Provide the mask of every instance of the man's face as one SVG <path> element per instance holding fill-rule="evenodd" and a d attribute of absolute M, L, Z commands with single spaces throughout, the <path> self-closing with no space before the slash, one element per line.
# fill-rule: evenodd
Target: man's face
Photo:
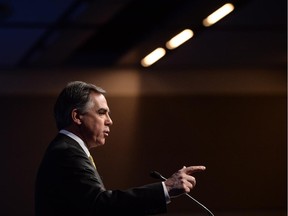
<path fill-rule="evenodd" d="M 109 126 L 112 125 L 112 120 L 109 115 L 110 111 L 105 98 L 104 95 L 91 92 L 90 97 L 90 102 L 89 102 L 85 113 L 80 115 L 81 120 L 80 131 L 82 138 L 87 145 L 89 149 L 95 147 L 100 146 L 105 144 L 105 138 L 109 136 L 108 135 L 110 131 Z"/>

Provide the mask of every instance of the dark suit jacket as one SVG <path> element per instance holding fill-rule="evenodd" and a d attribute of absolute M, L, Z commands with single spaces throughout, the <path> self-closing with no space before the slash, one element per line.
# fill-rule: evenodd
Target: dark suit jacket
<path fill-rule="evenodd" d="M 95 216 L 100 215 L 141 215 L 161 213 L 166 212 L 166 203 L 163 188 L 161 183 L 156 183 L 126 190 L 106 190 L 98 173 L 89 160 L 86 154 L 78 143 L 66 135 L 58 134 L 56 138 L 51 142 L 47 149 L 44 157 L 37 174 L 35 190 L 35 210 L 36 216 L 86 216 L 91 215 Z"/>

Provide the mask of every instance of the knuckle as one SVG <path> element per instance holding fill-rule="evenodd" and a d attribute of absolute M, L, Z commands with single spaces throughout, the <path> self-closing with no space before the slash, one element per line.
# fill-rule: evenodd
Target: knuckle
<path fill-rule="evenodd" d="M 193 188 L 196 184 L 196 179 L 194 179 L 194 181 L 192 182 Z"/>
<path fill-rule="evenodd" d="M 177 175 L 181 176 L 183 173 L 183 171 L 182 170 L 178 170 L 177 173 Z"/>

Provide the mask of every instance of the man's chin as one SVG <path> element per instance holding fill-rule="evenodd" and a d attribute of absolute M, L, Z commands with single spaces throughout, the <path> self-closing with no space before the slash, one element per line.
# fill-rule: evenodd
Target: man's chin
<path fill-rule="evenodd" d="M 103 146 L 105 143 L 105 139 L 99 141 L 97 141 L 96 146 Z"/>
<path fill-rule="evenodd" d="M 105 140 L 103 141 L 99 141 L 101 142 L 97 141 L 97 142 L 92 144 L 90 148 L 94 148 L 102 146 L 105 144 Z"/>

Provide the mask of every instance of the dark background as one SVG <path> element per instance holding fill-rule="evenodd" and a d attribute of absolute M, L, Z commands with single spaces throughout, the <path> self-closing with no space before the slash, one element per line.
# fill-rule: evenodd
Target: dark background
<path fill-rule="evenodd" d="M 151 87 L 149 82 L 149 90 L 145 93 L 134 95 L 120 94 L 112 90 L 109 96 L 109 86 L 107 97 L 112 113 L 113 125 L 105 146 L 91 150 L 104 181 L 108 189 L 124 189 L 129 187 L 155 182 L 149 176 L 150 171 L 157 170 L 167 177 L 184 165 L 204 165 L 208 167 L 205 172 L 195 174 L 197 180 L 197 185 L 192 195 L 204 203 L 217 215 L 286 215 L 286 209 L 287 172 L 286 157 L 287 150 L 286 141 L 286 95 L 282 93 L 265 93 L 261 92 L 239 93 L 241 89 L 232 88 L 229 92 L 220 92 L 222 86 L 215 86 L 215 91 L 200 93 L 202 85 L 198 86 L 197 94 L 192 93 L 168 92 L 172 87 L 168 87 L 167 94 L 161 93 L 163 87 L 157 91 Z M 52 115 L 52 110 L 56 95 L 45 93 L 35 86 L 35 94 L 17 94 L 1 96 L 2 129 L 1 171 L 2 169 L 1 190 L 2 215 L 33 215 L 33 189 L 36 172 L 45 149 L 50 141 L 56 135 L 56 129 Z M 168 208 L 170 214 L 191 213 L 201 211 L 198 207 L 184 196 L 174 200 Z M 24 84 L 32 88 L 33 83 L 28 84 L 29 80 L 24 80 Z M 114 85 L 109 79 L 107 86 Z M 286 82 L 279 80 L 279 84 Z M 122 80 L 116 77 L 117 82 Z M 101 79 L 104 86 L 106 82 Z M 128 78 L 123 74 L 123 79 Z M 48 81 L 52 86 L 53 82 Z"/>

